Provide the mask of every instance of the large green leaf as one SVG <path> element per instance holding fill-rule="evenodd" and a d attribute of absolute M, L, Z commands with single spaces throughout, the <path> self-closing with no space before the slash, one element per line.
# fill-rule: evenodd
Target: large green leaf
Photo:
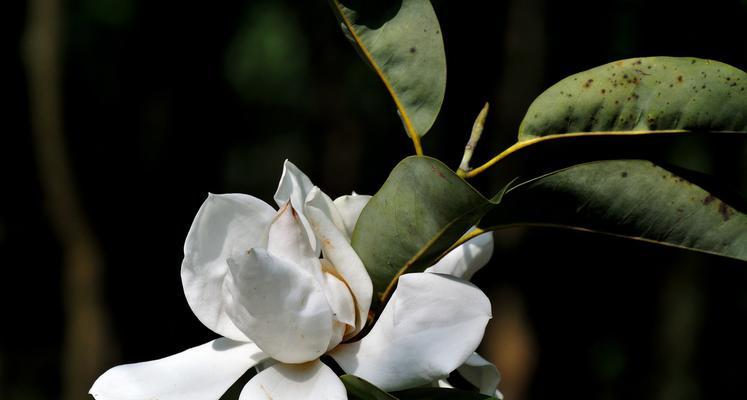
<path fill-rule="evenodd" d="M 363 379 L 353 375 L 344 375 L 340 377 L 347 390 L 349 399 L 354 400 L 456 400 L 474 400 L 495 399 L 495 397 L 484 395 L 479 393 L 454 389 L 436 388 L 423 388 L 413 389 L 396 392 L 389 394 Z"/>
<path fill-rule="evenodd" d="M 499 196 L 492 200 L 488 200 L 441 162 L 430 157 L 414 156 L 403 160 L 395 167 L 386 181 L 365 207 L 358 220 L 352 238 L 352 244 L 371 276 L 378 301 L 385 300 L 391 292 L 398 277 L 405 273 L 422 271 L 455 242 L 491 208 L 497 203 Z"/>
<path fill-rule="evenodd" d="M 519 141 L 551 135 L 577 132 L 626 131 L 653 132 L 665 130 L 700 131 L 747 131 L 747 76 L 745 72 L 720 62 L 695 58 L 649 57 L 617 61 L 570 76 L 551 87 L 538 97 L 529 108 L 519 130 Z"/>
<path fill-rule="evenodd" d="M 517 171 L 503 179 L 513 179 L 519 173 L 524 183 L 510 190 L 503 202 L 481 221 L 481 226 L 534 225 L 549 225 L 596 231 L 747 260 L 747 221 L 739 202 L 731 202 L 647 161 L 588 161 L 640 158 L 660 161 L 672 146 L 686 140 L 703 139 L 744 145 L 747 127 L 747 73 L 722 63 L 691 58 L 653 57 L 619 61 L 576 74 L 561 81 L 540 95 L 530 107 L 520 128 L 519 142 L 490 162 L 500 169 Z"/>
<path fill-rule="evenodd" d="M 417 388 L 393 393 L 399 400 L 476 400 L 497 399 L 493 397 L 475 392 L 466 391 L 454 389 L 438 388 Z"/>
<path fill-rule="evenodd" d="M 549 88 L 534 101 L 527 112 L 519 130 L 518 142 L 482 166 L 468 173 L 468 177 L 476 175 L 495 164 L 503 170 L 521 169 L 522 175 L 529 178 L 579 163 L 605 159 L 629 158 L 642 159 L 660 159 L 667 153 L 667 149 L 693 139 L 710 141 L 747 140 L 747 73 L 720 62 L 694 58 L 650 57 L 617 61 L 570 76 Z"/>
<path fill-rule="evenodd" d="M 382 81 L 393 98 L 408 135 L 415 137 L 423 136 L 433 124 L 440 110 L 444 97 L 446 81 L 446 62 L 442 36 L 438 20 L 429 0 L 366 1 L 362 0 L 330 0 L 345 34 L 364 59 L 374 70 Z"/>
<path fill-rule="evenodd" d="M 365 380 L 359 377 L 352 375 L 342 375 L 340 378 L 345 386 L 350 400 L 398 400 L 398 398 L 391 395 Z"/>
<path fill-rule="evenodd" d="M 605 233 L 724 256 L 747 261 L 747 216 L 742 209 L 735 208 L 737 203 L 728 204 L 724 199 L 648 161 L 634 160 L 609 160 L 578 165 L 540 177 L 511 189 L 504 196 L 501 203 L 481 221 L 481 225 L 497 227 L 519 225 L 539 225 L 565 227 Z"/>

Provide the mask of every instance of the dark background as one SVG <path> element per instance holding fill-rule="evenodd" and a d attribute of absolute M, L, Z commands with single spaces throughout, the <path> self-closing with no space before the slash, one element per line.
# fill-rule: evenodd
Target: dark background
<path fill-rule="evenodd" d="M 374 193 L 397 161 L 413 152 L 387 93 L 343 36 L 326 1 L 224 1 L 220 3 L 130 0 L 66 0 L 59 10 L 60 127 L 73 179 L 61 189 L 76 198 L 81 211 L 55 226 L 53 208 L 60 204 L 40 168 L 39 149 L 51 145 L 32 136 L 35 105 L 25 37 L 32 2 L 6 3 L 3 49 L 5 109 L 0 145 L 0 241 L 2 325 L 0 329 L 0 399 L 82 399 L 93 378 L 112 365 L 159 358 L 210 340 L 215 335 L 196 321 L 184 299 L 179 276 L 183 239 L 207 192 L 243 192 L 270 202 L 285 158 L 291 159 L 332 197 L 350 192 Z M 517 229 L 496 234 L 496 255 L 474 281 L 490 294 L 496 309 L 481 352 L 504 373 L 503 391 L 511 399 L 685 399 L 745 397 L 747 348 L 747 269 L 744 263 L 602 236 L 549 229 Z M 442 26 L 448 62 L 448 85 L 442 113 L 424 140 L 424 151 L 456 167 L 474 117 L 486 100 L 492 108 L 475 163 L 512 144 L 525 108 L 542 90 L 566 75 L 622 58 L 656 55 L 691 56 L 716 59 L 743 68 L 747 68 L 746 2 L 721 0 L 696 3 L 645 0 L 456 2 L 433 1 Z M 95 255 L 98 273 L 76 274 L 76 243 L 65 228 L 81 224 L 91 233 L 84 247 Z M 736 152 L 742 159 L 695 152 L 694 161 L 712 174 L 745 169 L 746 151 Z M 93 317 L 73 307 L 88 302 Z"/>

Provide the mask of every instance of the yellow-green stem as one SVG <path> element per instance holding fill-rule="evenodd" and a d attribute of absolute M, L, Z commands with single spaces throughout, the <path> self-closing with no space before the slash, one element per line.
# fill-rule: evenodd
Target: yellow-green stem
<path fill-rule="evenodd" d="M 518 142 L 508 148 L 481 166 L 474 169 L 464 174 L 463 178 L 471 178 L 481 173 L 511 154 L 521 149 L 544 141 L 558 139 L 566 139 L 589 136 L 633 136 L 653 134 L 679 134 L 689 132 L 685 130 L 667 130 L 657 131 L 645 130 L 643 131 L 612 131 L 590 132 L 583 132 L 559 134 L 553 134 Z"/>

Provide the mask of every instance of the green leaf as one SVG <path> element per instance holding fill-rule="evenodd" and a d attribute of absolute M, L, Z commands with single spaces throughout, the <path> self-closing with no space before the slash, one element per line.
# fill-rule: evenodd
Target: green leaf
<path fill-rule="evenodd" d="M 340 378 L 345 386 L 350 400 L 398 400 L 398 399 L 375 386 L 362 378 L 352 375 L 342 375 Z"/>
<path fill-rule="evenodd" d="M 742 209 L 737 209 L 714 193 L 707 191 L 648 161 L 636 160 L 613 160 L 581 164 L 540 177 L 511 189 L 505 194 L 500 205 L 484 218 L 480 225 L 487 226 L 536 225 L 555 226 L 594 231 L 713 254 L 747 261 L 747 216 Z"/>
<path fill-rule="evenodd" d="M 497 398 L 493 397 L 475 392 L 466 391 L 454 389 L 438 388 L 417 388 L 393 393 L 401 400 L 474 400 L 495 399 Z"/>
<path fill-rule="evenodd" d="M 747 73 L 721 62 L 693 58 L 649 57 L 617 61 L 570 76 L 551 87 L 538 97 L 530 107 L 519 129 L 519 142 L 555 134 L 610 131 L 619 132 L 654 132 L 667 130 L 686 131 L 747 131 Z"/>
<path fill-rule="evenodd" d="M 350 400 L 453 400 L 472 400 L 495 399 L 495 397 L 484 395 L 479 393 L 454 389 L 438 388 L 423 388 L 413 389 L 396 392 L 390 394 L 361 378 L 353 375 L 342 375 L 340 378 L 345 386 Z"/>
<path fill-rule="evenodd" d="M 581 164 L 588 161 L 639 158 L 660 160 L 671 146 L 685 140 L 704 139 L 720 141 L 737 139 L 734 144 L 743 145 L 747 128 L 747 73 L 719 62 L 692 58 L 652 57 L 618 61 L 568 77 L 541 94 L 530 107 L 519 130 L 519 142 L 490 162 L 511 171 L 519 164 L 525 183 L 509 191 L 504 202 L 481 221 L 481 225 L 551 225 L 597 231 L 746 260 L 747 228 L 744 214 L 727 201 L 649 162 L 641 161 L 604 161 Z"/>
<path fill-rule="evenodd" d="M 364 59 L 375 71 L 393 98 L 408 135 L 415 137 L 423 136 L 432 126 L 440 110 L 444 97 L 446 81 L 446 62 L 442 36 L 438 20 L 429 0 L 368 1 L 362 0 L 330 0 L 346 36 Z"/>
<path fill-rule="evenodd" d="M 659 159 L 667 153 L 667 149 L 693 139 L 713 141 L 731 140 L 738 136 L 740 141 L 747 139 L 747 73 L 723 63 L 695 58 L 651 57 L 617 61 L 573 75 L 554 85 L 539 96 L 529 108 L 519 129 L 518 142 L 485 164 L 466 174 L 467 177 L 475 176 L 493 165 L 499 165 L 504 170 L 524 169 L 522 176 L 531 178 L 555 170 L 583 162 L 607 159 Z"/>
<path fill-rule="evenodd" d="M 386 300 L 400 275 L 410 272 L 420 272 L 428 267 L 472 226 L 491 208 L 499 201 L 500 194 L 491 200 L 487 199 L 441 162 L 433 158 L 412 156 L 403 160 L 395 167 L 386 181 L 365 207 L 358 220 L 352 238 L 352 245 L 366 267 L 373 282 L 375 292 L 379 301 Z"/>

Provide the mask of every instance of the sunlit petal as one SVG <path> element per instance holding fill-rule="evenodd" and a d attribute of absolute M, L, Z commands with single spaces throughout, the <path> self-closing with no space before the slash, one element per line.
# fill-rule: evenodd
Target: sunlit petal
<path fill-rule="evenodd" d="M 349 334 L 354 335 L 363 327 L 367 317 L 372 297 L 373 289 L 371 280 L 362 262 L 340 230 L 331 221 L 324 212 L 313 206 L 311 201 L 307 206 L 307 213 L 316 234 L 322 245 L 324 257 L 329 261 L 351 290 L 356 302 L 357 313 L 356 330 Z"/>
<path fill-rule="evenodd" d="M 426 270 L 428 272 L 441 273 L 451 275 L 462 279 L 469 280 L 472 278 L 473 274 L 487 264 L 493 253 L 494 247 L 493 232 L 488 232 L 471 239 L 453 250 L 431 267 Z"/>
<path fill-rule="evenodd" d="M 275 213 L 272 207 L 262 201 L 251 196 L 240 194 L 210 194 L 201 207 L 196 216 L 189 231 L 184 247 L 184 257 L 181 269 L 181 277 L 186 298 L 191 308 L 200 321 L 216 333 L 237 340 L 248 340 L 245 336 L 239 331 L 225 313 L 222 292 L 223 279 L 228 270 L 227 259 L 255 247 L 265 247 L 267 243 L 267 229 Z"/>
<path fill-rule="evenodd" d="M 225 280 L 226 311 L 239 329 L 265 352 L 279 361 L 289 363 L 299 363 L 313 360 L 326 352 L 332 335 L 332 312 L 320 283 L 309 271 L 272 256 L 264 249 L 254 249 L 246 254 L 229 260 L 230 271 Z"/>
<path fill-rule="evenodd" d="M 319 187 L 314 187 L 309 191 L 305 200 L 306 211 L 308 214 L 308 208 L 313 207 L 321 211 L 327 219 L 331 221 L 338 230 L 344 234 L 345 228 L 344 220 L 337 207 L 330 197 L 322 191 Z M 349 238 L 346 239 L 349 243 Z"/>
<path fill-rule="evenodd" d="M 285 261 L 288 263 L 297 265 L 310 271 L 314 276 L 321 277 L 320 272 L 318 258 L 317 254 L 312 250 L 311 243 L 298 214 L 288 201 L 280 210 L 273 220 L 269 228 L 269 237 L 267 247 L 268 252 L 274 257 Z"/>
<path fill-rule="evenodd" d="M 321 362 L 317 360 L 309 363 L 293 365 L 283 364 L 276 364 L 262 371 L 248 382 L 242 391 L 239 400 L 258 400 L 262 399 L 281 400 L 343 400 L 347 399 L 345 387 L 333 371 Z"/>
<path fill-rule="evenodd" d="M 414 273 L 400 276 L 398 286 L 372 330 L 358 342 L 340 345 L 330 353 L 346 372 L 358 376 L 386 390 L 399 390 L 427 384 L 445 377 L 466 361 L 480 343 L 487 323 L 491 317 L 489 300 L 478 288 L 467 282 L 447 275 L 427 273 Z"/>
<path fill-rule="evenodd" d="M 274 196 L 274 199 L 279 207 L 283 207 L 289 201 L 298 214 L 301 221 L 307 233 L 307 236 L 312 239 L 311 242 L 312 249 L 318 254 L 319 249 L 319 243 L 314 238 L 311 227 L 304 213 L 304 204 L 307 196 L 314 186 L 308 176 L 306 175 L 291 162 L 286 160 L 284 164 L 283 172 L 278 187 Z"/>
<path fill-rule="evenodd" d="M 89 392 L 96 400 L 206 400 L 219 399 L 230 386 L 250 368 L 267 357 L 254 343 L 241 343 L 221 338 L 168 357 L 152 361 L 117 366 L 107 371 L 96 380 Z"/>
<path fill-rule="evenodd" d="M 353 193 L 355 194 L 342 196 L 335 199 L 334 202 L 339 212 L 342 217 L 346 235 L 348 239 L 352 238 L 352 235 L 359 216 L 361 212 L 372 196 L 366 195 L 360 195 Z"/>

